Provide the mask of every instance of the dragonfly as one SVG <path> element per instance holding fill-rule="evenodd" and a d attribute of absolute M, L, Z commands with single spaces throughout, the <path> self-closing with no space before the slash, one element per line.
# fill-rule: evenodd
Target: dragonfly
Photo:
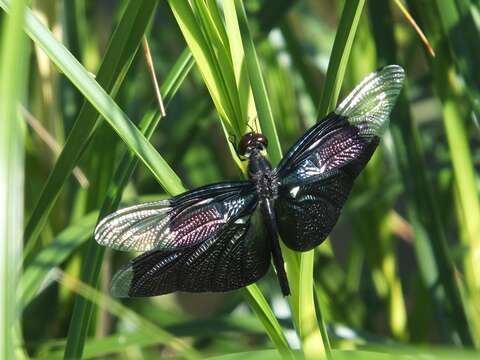
<path fill-rule="evenodd" d="M 397 65 L 388 65 L 370 74 L 340 103 L 336 109 L 307 131 L 288 151 L 276 168 L 272 167 L 265 154 L 268 144 L 267 138 L 260 133 L 249 132 L 240 139 L 237 150 L 240 156 L 247 161 L 248 180 L 214 183 L 189 191 L 169 199 L 144 203 L 119 210 L 102 219 L 95 229 L 94 238 L 100 244 L 117 250 L 143 252 L 118 271 L 112 279 L 111 294 L 117 297 L 149 297 L 180 291 L 191 292 L 224 292 L 244 287 L 261 279 L 273 263 L 283 296 L 289 296 L 290 290 L 280 243 L 293 250 L 301 252 L 309 251 L 323 242 L 335 226 L 355 180 L 372 156 L 388 126 L 390 114 L 400 93 L 405 77 L 404 69 Z"/>

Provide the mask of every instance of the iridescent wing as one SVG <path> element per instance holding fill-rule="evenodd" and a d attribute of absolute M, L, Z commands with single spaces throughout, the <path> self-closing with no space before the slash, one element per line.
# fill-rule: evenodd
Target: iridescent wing
<path fill-rule="evenodd" d="M 222 183 L 205 186 L 167 200 L 146 203 L 125 208 L 111 214 L 103 219 L 96 228 L 94 235 L 96 241 L 100 244 L 117 250 L 132 251 L 147 251 L 151 250 L 172 251 L 195 246 L 214 236 L 226 226 L 241 217 L 256 204 L 256 197 L 253 184 L 248 181 L 238 182 Z"/>
<path fill-rule="evenodd" d="M 250 284 L 261 278 L 268 270 L 270 263 L 270 253 L 269 244 L 265 236 L 258 210 L 254 207 L 202 242 L 190 247 L 177 250 L 151 250 L 134 259 L 115 275 L 112 281 L 111 293 L 117 297 L 139 297 L 160 295 L 176 291 L 201 292 L 222 292 L 236 289 Z"/>
<path fill-rule="evenodd" d="M 320 244 L 328 235 L 337 221 L 355 179 L 371 157 L 379 142 L 379 138 L 388 126 L 389 116 L 402 87 L 405 75 L 403 69 L 396 65 L 390 65 L 370 74 L 344 99 L 338 107 L 321 122 L 312 128 L 293 146 L 282 160 L 276 171 L 280 182 L 278 199 L 275 204 L 279 233 L 287 246 L 298 251 L 307 251 Z"/>

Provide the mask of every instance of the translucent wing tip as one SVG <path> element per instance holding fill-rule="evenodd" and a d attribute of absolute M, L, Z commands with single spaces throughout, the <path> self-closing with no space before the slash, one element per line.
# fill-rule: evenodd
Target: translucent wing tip
<path fill-rule="evenodd" d="M 115 238 L 116 234 L 117 219 L 122 210 L 119 211 L 112 213 L 101 220 L 97 225 L 94 231 L 93 237 L 97 243 L 103 246 L 107 246 L 115 248 L 115 244 L 112 239 Z"/>
<path fill-rule="evenodd" d="M 103 246 L 107 246 L 113 249 L 124 251 L 146 251 L 154 248 L 157 244 L 157 239 L 156 235 L 159 230 L 154 226 L 166 223 L 168 219 L 168 212 L 170 209 L 170 202 L 167 200 L 162 200 L 132 206 L 119 210 L 103 218 L 97 225 L 94 232 L 94 238 L 97 243 Z"/>
<path fill-rule="evenodd" d="M 368 75 L 340 104 L 335 111 L 338 115 L 346 117 L 351 124 L 360 129 L 360 135 L 367 137 L 381 136 L 385 131 L 388 126 L 389 117 L 404 83 L 405 77 L 405 71 L 400 65 L 387 65 Z"/>
<path fill-rule="evenodd" d="M 105 228 L 105 224 L 109 221 L 112 215 L 111 213 L 109 216 L 103 218 L 97 225 L 94 231 L 94 232 L 93 236 L 96 242 L 101 245 L 107 245 L 105 242 L 105 238 L 106 237 L 102 236 Z"/>
<path fill-rule="evenodd" d="M 129 295 L 134 275 L 132 266 L 126 266 L 126 267 L 118 271 L 112 279 L 110 292 L 112 296 L 119 298 L 124 298 L 129 297 Z"/>

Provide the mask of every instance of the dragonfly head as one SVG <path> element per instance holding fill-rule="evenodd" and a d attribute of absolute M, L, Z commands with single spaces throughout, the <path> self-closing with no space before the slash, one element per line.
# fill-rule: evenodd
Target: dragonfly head
<path fill-rule="evenodd" d="M 238 149 L 239 155 L 249 158 L 253 152 L 260 152 L 265 150 L 268 145 L 268 141 L 266 137 L 262 134 L 253 132 L 249 132 L 242 137 L 238 145 Z"/>

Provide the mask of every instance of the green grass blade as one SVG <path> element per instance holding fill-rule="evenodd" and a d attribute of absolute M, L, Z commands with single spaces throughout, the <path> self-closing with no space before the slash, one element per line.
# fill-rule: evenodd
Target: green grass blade
<path fill-rule="evenodd" d="M 242 115 L 242 119 L 246 122 L 256 119 L 257 115 L 252 96 L 252 91 L 248 74 L 245 70 L 245 55 L 243 50 L 243 46 L 237 46 L 242 43 L 240 30 L 238 26 L 238 23 L 233 2 L 228 1 L 223 3 L 223 10 L 225 18 L 225 25 L 229 40 L 230 52 L 232 59 L 232 64 L 236 80 Z M 236 157 L 235 154 L 232 156 Z"/>
<path fill-rule="evenodd" d="M 23 99 L 28 78 L 27 73 L 28 55 L 26 39 L 22 31 L 26 1 L 17 1 L 12 8 L 11 15 L 2 25 L 2 31 L 0 41 L 0 164 L 0 201 L 1 205 L 0 228 L 1 243 L 0 250 L 0 357 L 6 359 L 15 359 L 17 350 L 14 341 L 15 333 L 11 330 L 15 327 L 18 308 L 15 299 L 15 293 L 17 285 L 19 265 L 21 261 L 23 214 L 24 157 L 25 153 L 24 140 L 24 131 L 18 110 L 18 105 Z"/>
<path fill-rule="evenodd" d="M 203 6 L 196 1 L 195 11 L 202 18 L 198 21 L 188 3 L 183 1 L 170 1 L 170 5 L 185 38 L 196 60 L 203 78 L 220 115 L 226 134 L 231 134 L 233 130 L 231 124 L 237 120 L 236 129 L 233 133 L 238 136 L 242 135 L 241 128 L 245 127 L 246 119 L 236 120 L 239 114 L 226 121 L 222 113 L 225 108 L 229 108 L 229 98 L 235 98 L 235 102 L 244 104 L 249 101 L 244 98 L 239 101 L 239 92 L 237 88 L 237 83 L 242 77 L 238 58 L 231 59 L 230 56 L 239 56 L 240 52 L 230 52 L 231 47 L 236 49 L 236 44 L 230 43 L 233 39 L 238 39 L 229 34 L 228 49 L 222 48 L 226 41 L 222 35 L 225 30 L 213 30 L 220 25 L 219 20 L 213 20 L 218 16 L 214 14 L 217 10 Z M 244 293 L 249 304 L 264 325 L 269 336 L 282 354 L 289 354 L 290 350 L 286 341 L 281 327 L 257 286 L 252 284 Z M 213 60 L 210 52 L 212 48 L 221 49 L 222 54 L 228 51 L 228 55 L 223 54 L 223 58 L 228 58 L 228 62 L 221 66 Z M 227 21 L 231 30 L 232 22 L 231 13 L 227 10 Z M 229 65 L 229 76 L 225 78 L 224 69 L 225 65 Z M 242 96 L 248 96 L 248 89 L 242 92 Z M 222 99 L 222 103 L 219 108 L 218 99 Z M 228 3 L 224 5 L 231 8 L 232 4 Z M 203 32 L 209 37 L 202 37 Z"/>
<path fill-rule="evenodd" d="M 81 357 L 93 309 L 93 303 L 84 297 L 79 296 L 76 300 L 75 304 L 65 352 L 65 358 L 76 357 Z M 134 153 L 127 152 L 122 159 L 116 171 L 101 209 L 99 217 L 100 219 L 112 212 L 117 208 L 126 185 L 138 163 L 138 159 Z M 167 76 L 166 81 L 161 88 L 166 107 L 191 69 L 194 63 L 193 58 L 190 52 L 185 50 L 181 55 L 174 66 L 171 71 Z M 82 270 L 82 281 L 91 286 L 96 288 L 98 282 L 103 261 L 105 249 L 97 245 L 92 239 L 88 245 L 86 260 L 83 265 Z M 153 114 L 145 117 L 140 126 L 142 132 L 149 138 L 153 135 L 153 133 L 161 118 L 159 114 Z M 170 189 L 173 195 L 176 189 Z M 180 183 L 178 186 L 183 188 Z"/>
<path fill-rule="evenodd" d="M 422 23 L 435 51 L 438 56 L 434 59 L 428 58 L 430 67 L 433 77 L 433 84 L 437 94 L 443 106 L 443 121 L 448 142 L 458 198 L 462 216 L 458 223 L 465 225 L 462 234 L 466 235 L 464 240 L 468 250 L 463 257 L 465 272 L 465 282 L 467 286 L 467 302 L 463 302 L 466 309 L 461 308 L 461 296 L 457 278 L 453 276 L 453 261 L 449 259 L 448 248 L 443 252 L 434 254 L 440 262 L 439 266 L 440 274 L 451 286 L 445 290 L 452 291 L 449 295 L 450 301 L 454 302 L 457 316 L 456 320 L 457 324 L 455 329 L 464 344 L 480 346 L 480 313 L 478 306 L 480 295 L 479 287 L 480 275 L 476 258 L 478 253 L 478 237 L 480 222 L 480 208 L 475 181 L 475 176 L 472 159 L 468 142 L 468 136 L 459 102 L 462 94 L 459 92 L 460 86 L 455 76 L 454 61 L 448 48 L 444 33 L 438 20 L 438 9 L 434 6 L 430 7 L 420 2 L 411 0 L 410 4 Z M 447 246 L 442 241 L 441 246 Z M 460 311 L 464 309 L 464 315 Z"/>
<path fill-rule="evenodd" d="M 268 96 L 265 84 L 262 77 L 260 65 L 249 28 L 245 10 L 241 1 L 235 0 L 235 6 L 237 14 L 240 31 L 242 35 L 242 41 L 245 54 L 245 60 L 247 69 L 249 76 L 254 99 L 262 131 L 266 135 L 269 140 L 269 144 L 268 153 L 273 165 L 278 164 L 282 157 L 282 152 L 273 117 L 273 114 L 268 100 Z"/>
<path fill-rule="evenodd" d="M 280 325 L 268 303 L 263 295 L 257 285 L 253 284 L 242 290 L 242 292 L 247 302 L 262 323 L 268 335 L 284 358 L 291 359 L 295 358 L 294 354 L 287 341 Z"/>
<path fill-rule="evenodd" d="M 440 314 L 446 314 L 445 319 L 453 330 L 452 341 L 458 333 L 464 343 L 471 343 L 471 337 L 468 333 L 469 328 L 466 313 L 455 274 L 455 267 L 448 253 L 445 231 L 439 211 L 438 195 L 434 195 L 423 154 L 423 146 L 409 111 L 406 93 L 409 87 L 405 86 L 392 117 L 398 120 L 391 123 L 391 130 L 396 150 L 398 164 L 409 200 L 408 205 L 408 212 L 415 234 L 415 244 L 417 259 L 422 277 L 426 287 L 430 290 L 431 297 Z M 376 42 L 380 65 L 396 63 L 396 44 L 393 31 L 389 24 L 393 19 L 389 6 L 381 1 L 372 1 L 370 9 L 373 19 L 378 19 L 382 15 L 382 21 L 372 21 L 374 35 Z M 448 328 L 442 331 L 449 332 Z"/>
<path fill-rule="evenodd" d="M 60 283 L 64 285 L 81 296 L 112 314 L 136 327 L 136 331 L 142 334 L 146 337 L 156 338 L 162 343 L 168 346 L 183 355 L 183 358 L 190 359 L 198 359 L 199 355 L 187 342 L 174 336 L 138 314 L 111 297 L 100 292 L 94 288 L 65 273 L 56 270 L 56 276 Z M 63 357 L 70 359 L 82 358 L 82 355 L 78 356 Z"/>
<path fill-rule="evenodd" d="M 221 83 L 225 95 L 225 99 L 233 112 L 229 120 L 234 124 L 237 131 L 241 130 L 245 121 L 242 117 L 233 67 L 229 43 L 225 28 L 220 18 L 220 12 L 218 6 L 215 1 L 211 1 L 207 4 L 201 0 L 194 0 L 192 3 L 200 25 L 206 34 L 207 43 L 211 48 L 211 54 L 216 71 L 222 81 Z"/>
<path fill-rule="evenodd" d="M 469 144 L 467 125 L 463 119 L 462 109 L 459 108 L 457 99 L 461 96 L 461 86 L 455 79 L 456 74 L 451 71 L 437 82 L 437 87 L 444 79 L 449 81 L 451 95 L 443 94 L 444 98 L 449 97 L 444 106 L 444 121 L 447 138 L 451 151 L 452 162 L 460 207 L 464 222 L 464 239 L 468 252 L 464 259 L 464 264 L 466 275 L 466 280 L 471 292 L 475 293 L 478 301 L 480 297 L 480 271 L 478 264 L 480 249 L 480 203 L 478 195 L 475 170 Z M 480 60 L 480 49 L 477 45 L 480 40 L 480 35 L 475 27 L 469 11 L 469 4 L 463 0 L 457 0 L 453 2 L 437 2 L 437 6 L 440 17 L 450 48 L 455 56 L 451 58 L 452 65 L 462 73 L 467 85 L 465 90 L 468 98 L 475 99 L 472 103 L 474 109 L 480 98 L 480 74 L 478 70 L 478 64 Z"/>
<path fill-rule="evenodd" d="M 275 125 L 272 112 L 268 98 L 268 96 L 261 72 L 260 65 L 249 28 L 248 21 L 242 2 L 235 0 L 234 3 L 235 7 L 230 10 L 231 12 L 235 11 L 241 36 L 242 43 L 237 45 L 243 47 L 245 54 L 244 60 L 245 62 L 256 108 L 259 119 L 258 119 L 263 132 L 269 140 L 269 145 L 268 152 L 273 164 L 278 164 L 282 156 L 282 152 Z M 287 270 L 289 275 L 298 274 L 298 265 L 295 253 L 283 246 L 282 251 L 285 257 Z M 289 282 L 292 286 L 292 298 L 296 300 L 298 295 L 295 284 L 297 277 L 289 276 L 289 278 L 294 280 Z M 297 308 L 293 307 L 292 311 L 297 313 Z"/>
<path fill-rule="evenodd" d="M 45 224 L 63 185 L 70 174 L 81 154 L 98 120 L 96 109 L 85 101 L 64 147 L 51 173 L 25 229 L 25 238 L 29 248 L 33 249 L 37 239 Z M 131 1 L 128 6 L 126 16 L 122 17 L 113 35 L 96 79 L 103 88 L 115 95 L 135 54 L 155 6 L 152 1 Z M 62 61 L 63 67 L 76 72 L 78 76 L 83 76 L 90 83 L 95 82 L 91 77 L 61 44 L 57 42 L 49 31 L 35 19 L 32 13 L 28 11 L 26 29 L 32 38 L 44 49 L 48 48 L 50 55 L 58 61 Z M 5 9 L 7 2 L 0 0 L 0 6 Z M 98 83 L 91 86 L 98 87 Z"/>
<path fill-rule="evenodd" d="M 440 17 L 440 22 L 444 27 L 449 46 L 454 56 L 455 65 L 460 73 L 462 74 L 467 86 L 466 90 L 474 108 L 479 112 L 478 100 L 480 97 L 480 74 L 477 70 L 478 63 L 480 63 L 480 49 L 477 45 L 480 41 L 480 34 L 475 25 L 470 8 L 470 1 L 464 0 L 458 0 L 446 2 L 436 0 L 436 2 Z"/>
<path fill-rule="evenodd" d="M 36 295 L 39 289 L 50 272 L 57 267 L 78 249 L 80 245 L 84 243 L 91 237 L 99 214 L 95 212 L 87 215 L 65 229 L 56 236 L 54 240 L 41 250 L 33 259 L 31 263 L 24 269 L 19 286 L 18 297 L 22 308 L 26 307 Z"/>
<path fill-rule="evenodd" d="M 245 359 L 260 360 L 278 360 L 279 358 L 278 354 L 273 350 L 267 349 L 269 350 L 259 350 L 244 352 L 234 353 L 221 355 L 212 357 L 208 357 L 207 359 L 212 360 L 240 360 Z"/>
<path fill-rule="evenodd" d="M 365 0 L 353 0 L 345 3 L 338 27 L 327 71 L 326 80 L 320 103 L 318 114 L 319 118 L 322 118 L 335 108 L 340 92 L 345 72 L 356 31 L 365 2 Z"/>
<path fill-rule="evenodd" d="M 350 53 L 360 17 L 362 13 L 365 2 L 361 0 L 357 1 L 346 2 L 338 26 L 326 76 L 326 80 L 319 109 L 320 119 L 335 108 L 339 95 Z M 310 295 L 313 289 L 313 266 L 314 250 L 300 254 L 300 292 L 301 296 L 299 305 L 300 313 L 299 319 L 300 323 L 300 335 L 304 341 L 304 345 L 318 356 L 327 356 L 330 352 L 328 338 L 323 339 L 324 346 L 323 351 L 319 352 L 318 345 L 316 349 L 314 338 L 321 338 L 326 334 L 319 329 L 324 327 L 322 321 L 319 328 L 317 324 L 317 319 L 315 309 L 314 296 Z M 320 312 L 319 316 L 321 322 L 322 316 Z"/>
<path fill-rule="evenodd" d="M 211 43 L 205 36 L 203 30 L 187 0 L 169 1 L 168 2 L 187 43 L 196 60 L 197 64 L 217 110 L 228 131 L 239 136 L 241 130 L 238 126 L 241 122 L 237 117 L 241 115 L 236 109 L 241 109 L 232 92 L 235 84 L 232 70 L 225 69 L 231 62 L 225 54 L 225 49 L 222 49 L 223 44 L 216 44 L 220 51 L 220 58 L 217 58 Z M 224 68 L 230 81 L 225 81 L 224 75 L 219 71 Z M 223 37 L 219 36 L 215 39 L 220 39 Z M 204 7 L 202 11 L 208 11 Z M 210 33 L 216 33 L 213 29 Z"/>
<path fill-rule="evenodd" d="M 305 55 L 299 45 L 300 41 L 299 37 L 296 36 L 293 30 L 294 25 L 291 17 L 287 17 L 281 27 L 282 34 L 284 38 L 290 55 L 296 69 L 300 74 L 305 85 L 306 90 L 313 104 L 319 103 L 320 99 L 318 83 L 313 75 Z"/>

